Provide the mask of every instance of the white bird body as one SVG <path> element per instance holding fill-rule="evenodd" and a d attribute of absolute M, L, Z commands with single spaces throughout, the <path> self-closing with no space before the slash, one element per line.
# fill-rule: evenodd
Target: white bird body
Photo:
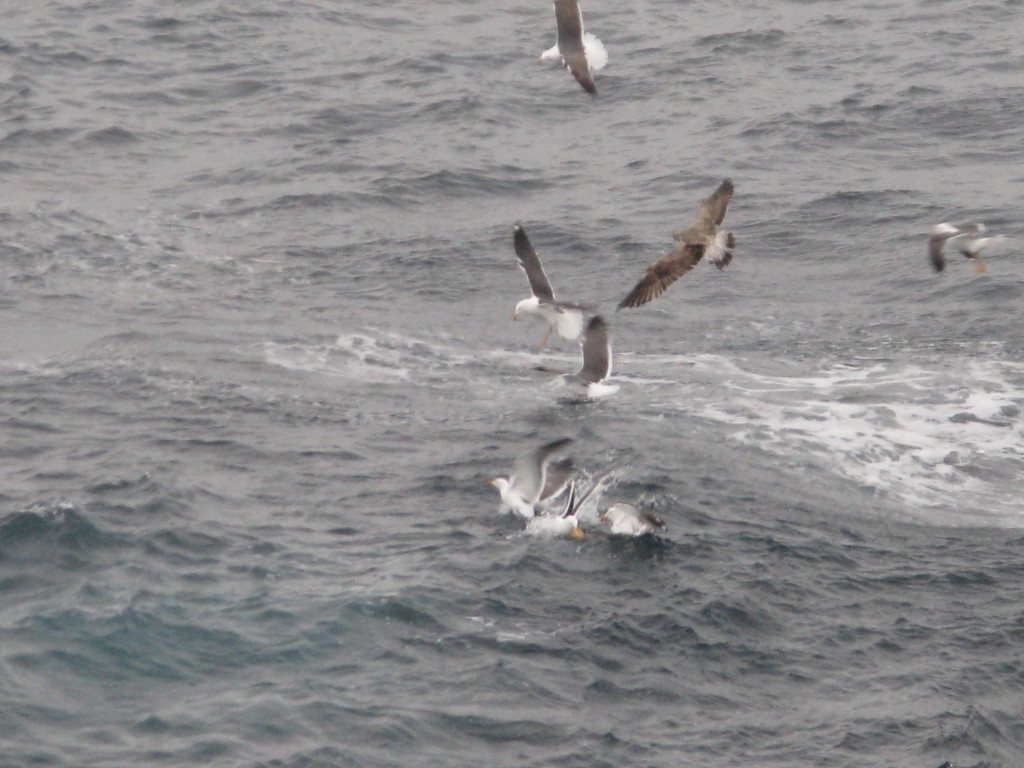
<path fill-rule="evenodd" d="M 491 486 L 498 490 L 501 497 L 501 503 L 500 512 L 505 513 L 510 512 L 528 520 L 534 517 L 536 502 L 525 497 L 520 490 L 507 478 L 498 477 L 490 481 Z"/>
<path fill-rule="evenodd" d="M 639 536 L 647 534 L 666 527 L 665 523 L 658 517 L 652 514 L 641 510 L 630 504 L 620 502 L 610 507 L 600 519 L 604 522 L 610 523 L 610 533 L 614 535 Z"/>
<path fill-rule="evenodd" d="M 573 306 L 565 306 L 554 303 L 542 302 L 536 295 L 522 300 L 516 305 L 513 315 L 514 321 L 522 314 L 538 315 L 557 331 L 560 337 L 566 340 L 573 340 L 578 339 L 583 329 L 583 309 Z"/>
<path fill-rule="evenodd" d="M 932 228 L 929 234 L 929 256 L 934 269 L 940 273 L 945 267 L 945 249 L 947 245 L 955 248 L 967 258 L 974 261 L 976 272 L 981 273 L 986 272 L 982 252 L 988 245 L 1006 239 L 1003 235 L 984 236 L 986 226 L 981 223 L 954 225 L 947 222 L 942 222 Z"/>
<path fill-rule="evenodd" d="M 584 32 L 583 37 L 584 52 L 589 66 L 592 71 L 600 71 L 608 64 L 608 53 L 602 41 L 590 32 Z M 540 56 L 541 61 L 548 63 L 555 63 L 562 64 L 562 57 L 557 41 L 554 46 L 544 51 Z"/>
<path fill-rule="evenodd" d="M 567 516 L 539 515 L 529 520 L 527 524 L 526 533 L 530 535 L 557 538 L 567 537 L 578 538 L 579 534 L 573 533 L 580 530 L 575 514 Z"/>
<path fill-rule="evenodd" d="M 570 72 L 585 91 L 592 95 L 597 95 L 597 89 L 593 79 L 592 73 L 603 68 L 607 64 L 608 54 L 601 41 L 592 34 L 585 32 L 579 0 L 553 0 L 557 31 L 556 45 L 543 52 L 540 57 L 541 62 L 559 62 Z"/>
<path fill-rule="evenodd" d="M 583 398 L 595 400 L 610 396 L 618 392 L 620 388 L 618 384 L 598 382 L 585 383 L 574 379 L 573 375 L 567 375 L 565 378 L 566 383 L 573 392 Z"/>
<path fill-rule="evenodd" d="M 575 483 L 572 483 L 563 512 L 559 515 L 536 515 L 527 522 L 526 533 L 531 535 L 555 538 L 567 537 L 573 539 L 581 538 L 584 534 L 579 527 L 576 514 L 577 508 L 575 500 Z"/>
<path fill-rule="evenodd" d="M 554 289 L 546 275 L 539 257 L 521 225 L 517 224 L 514 228 L 513 242 L 519 266 L 527 276 L 531 289 L 531 296 L 518 302 L 513 313 L 513 320 L 517 320 L 520 314 L 532 314 L 542 317 L 547 321 L 549 328 L 541 342 L 541 346 L 545 345 L 552 330 L 556 330 L 564 340 L 574 340 L 582 334 L 584 309 L 579 305 L 557 300 Z"/>
<path fill-rule="evenodd" d="M 572 438 L 562 438 L 546 444 L 516 459 L 513 468 L 513 472 L 507 477 L 497 477 L 487 482 L 490 486 L 498 490 L 501 497 L 500 512 L 511 512 L 524 519 L 531 520 L 537 513 L 538 506 L 544 498 L 553 498 L 561 492 L 561 488 L 551 488 L 548 483 L 548 466 L 553 455 L 562 448 L 572 442 Z"/>
<path fill-rule="evenodd" d="M 612 350 L 609 330 L 606 322 L 599 316 L 595 316 L 590 320 L 582 342 L 583 363 L 579 372 L 574 374 L 564 374 L 562 378 L 565 384 L 576 394 L 589 399 L 599 399 L 613 394 L 619 390 L 619 385 L 608 382 L 612 367 Z"/>

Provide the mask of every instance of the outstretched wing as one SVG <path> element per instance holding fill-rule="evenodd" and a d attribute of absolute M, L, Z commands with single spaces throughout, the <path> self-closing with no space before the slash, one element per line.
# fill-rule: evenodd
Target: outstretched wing
<path fill-rule="evenodd" d="M 544 486 L 546 477 L 546 464 L 555 453 L 572 442 L 572 438 L 562 438 L 543 445 L 526 455 L 517 458 L 514 463 L 513 474 L 516 479 L 517 492 L 527 501 L 535 503 L 539 498 Z"/>
<path fill-rule="evenodd" d="M 952 234 L 941 234 L 939 235 L 933 235 L 929 240 L 929 255 L 932 266 L 936 272 L 940 272 L 944 270 L 945 265 L 944 248 L 947 240 Z"/>
<path fill-rule="evenodd" d="M 545 273 L 539 258 L 522 227 L 517 224 L 514 228 L 514 245 L 519 264 L 526 274 L 533 294 L 537 299 L 543 302 L 553 302 L 555 298 L 554 291 Z"/>
<path fill-rule="evenodd" d="M 570 480 L 576 464 L 572 458 L 566 458 L 548 464 L 545 483 L 540 496 L 541 502 L 555 497 L 562 492 Z"/>
<path fill-rule="evenodd" d="M 632 308 L 641 306 L 660 296 L 677 280 L 692 269 L 704 257 L 705 245 L 680 243 L 674 250 L 655 263 L 649 266 L 646 273 L 623 300 L 618 304 L 619 308 Z"/>
<path fill-rule="evenodd" d="M 592 78 L 583 41 L 583 22 L 578 0 L 553 0 L 556 19 L 558 48 L 566 67 L 588 93 L 596 96 L 597 90 Z"/>
<path fill-rule="evenodd" d="M 692 243 L 714 236 L 716 229 L 723 221 L 734 192 L 733 182 L 729 179 L 725 179 L 714 193 L 706 199 L 702 201 L 698 208 L 694 221 L 687 229 L 675 233 L 674 238 L 678 241 Z"/>
<path fill-rule="evenodd" d="M 602 381 L 610 375 L 611 365 L 611 354 L 610 333 L 607 323 L 599 316 L 595 316 L 590 320 L 582 346 L 583 358 L 582 367 L 578 375 L 581 380 L 588 383 L 596 383 Z"/>
<path fill-rule="evenodd" d="M 944 250 L 947 244 L 954 241 L 964 242 L 977 237 L 985 230 L 985 225 L 977 223 L 954 225 L 944 222 L 934 227 L 929 238 L 929 257 L 935 271 L 943 271 L 945 264 Z M 969 249 L 961 248 L 964 253 L 969 255 Z"/>

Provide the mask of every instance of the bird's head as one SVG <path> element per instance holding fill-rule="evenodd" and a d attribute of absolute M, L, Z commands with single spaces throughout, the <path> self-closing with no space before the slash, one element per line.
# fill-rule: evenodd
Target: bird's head
<path fill-rule="evenodd" d="M 531 298 L 524 299 L 517 303 L 514 310 L 512 318 L 513 320 L 517 320 L 520 314 L 531 311 L 533 308 L 537 306 L 537 301 L 535 297 L 529 297 Z"/>
<path fill-rule="evenodd" d="M 635 515 L 635 508 L 628 504 L 622 503 L 616 503 L 605 512 L 598 520 L 609 523 L 613 526 L 619 522 Z"/>
<path fill-rule="evenodd" d="M 509 480 L 503 477 L 497 477 L 487 481 L 488 486 L 497 490 L 503 495 L 508 489 L 510 485 Z"/>
<path fill-rule="evenodd" d="M 932 227 L 929 234 L 933 237 L 948 234 L 955 233 L 958 228 L 947 222 L 942 222 Z"/>

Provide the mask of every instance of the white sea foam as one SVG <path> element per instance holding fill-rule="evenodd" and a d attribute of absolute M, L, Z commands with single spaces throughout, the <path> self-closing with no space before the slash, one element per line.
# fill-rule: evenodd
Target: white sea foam
<path fill-rule="evenodd" d="M 412 354 L 408 348 L 390 346 L 375 338 L 360 334 L 339 336 L 335 343 L 317 342 L 298 342 L 288 343 L 268 342 L 264 344 L 265 357 L 268 363 L 290 370 L 313 372 L 368 383 L 404 382 L 409 380 Z"/>
<path fill-rule="evenodd" d="M 1020 494 L 1024 489 L 1024 447 L 1021 440 L 1024 405 L 1024 366 L 1003 360 L 962 357 L 929 364 L 867 361 L 828 365 L 801 375 L 761 374 L 725 357 L 702 355 L 672 361 L 690 370 L 679 378 L 697 379 L 703 386 L 687 382 L 686 397 L 676 403 L 690 415 L 729 427 L 731 439 L 787 460 L 796 468 L 809 462 L 857 483 L 862 488 L 899 501 L 913 514 L 929 515 L 927 508 L 955 509 L 958 518 L 1004 518 L 1017 515 Z"/>

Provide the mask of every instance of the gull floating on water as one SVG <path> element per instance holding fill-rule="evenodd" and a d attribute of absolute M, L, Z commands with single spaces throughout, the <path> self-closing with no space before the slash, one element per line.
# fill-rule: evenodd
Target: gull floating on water
<path fill-rule="evenodd" d="M 714 193 L 700 204 L 694 222 L 686 229 L 675 234 L 676 246 L 672 251 L 647 268 L 646 273 L 624 299 L 618 304 L 619 309 L 638 307 L 660 296 L 678 279 L 689 271 L 706 256 L 720 270 L 730 263 L 735 242 L 733 233 L 720 229 L 735 188 L 730 179 L 725 179 Z"/>
<path fill-rule="evenodd" d="M 572 442 L 572 438 L 562 438 L 545 444 L 527 454 L 522 455 L 515 460 L 512 474 L 507 477 L 496 477 L 487 483 L 499 491 L 502 500 L 501 511 L 510 511 L 528 520 L 536 516 L 539 502 L 557 495 L 548 481 L 549 464 L 554 454 Z M 563 480 L 559 493 L 567 481 Z M 544 496 L 546 490 L 550 495 Z"/>
<path fill-rule="evenodd" d="M 576 497 L 576 481 L 572 481 L 569 485 L 569 497 L 561 513 L 557 515 L 550 514 L 542 515 L 537 515 L 528 521 L 526 532 L 530 534 L 557 537 L 581 538 L 584 534 L 583 530 L 579 527 L 579 515 L 580 511 L 592 496 L 598 491 L 604 488 L 606 479 L 611 475 L 609 471 L 595 478 L 587 492 L 580 497 Z"/>
<path fill-rule="evenodd" d="M 528 521 L 526 530 L 527 534 L 554 537 L 567 537 L 571 539 L 581 538 L 584 534 L 578 523 L 576 513 L 578 506 L 575 501 L 575 481 L 570 486 L 567 502 L 561 514 L 557 515 L 541 515 L 535 516 Z"/>
<path fill-rule="evenodd" d="M 522 227 L 517 224 L 514 228 L 514 245 L 519 265 L 525 272 L 531 288 L 532 296 L 519 302 L 516 306 L 513 315 L 514 321 L 523 313 L 540 315 L 548 322 L 549 328 L 541 342 L 541 347 L 545 345 L 552 330 L 556 329 L 563 339 L 572 340 L 579 338 L 583 327 L 583 308 L 575 304 L 557 301 L 553 288 L 545 273 L 540 259 Z"/>
<path fill-rule="evenodd" d="M 640 536 L 659 530 L 664 530 L 667 526 L 661 518 L 647 511 L 639 509 L 631 504 L 619 502 L 609 508 L 599 519 L 603 522 L 608 522 L 610 526 L 610 534 L 617 535 Z"/>
<path fill-rule="evenodd" d="M 584 32 L 583 20 L 578 0 L 553 0 L 557 27 L 557 40 L 555 45 L 541 54 L 540 58 L 542 62 L 561 62 L 589 94 L 596 95 L 597 91 L 591 73 L 601 70 L 608 62 L 608 54 L 602 42 L 592 34 Z"/>
<path fill-rule="evenodd" d="M 990 243 L 1005 239 L 1003 235 L 984 236 L 985 224 L 975 223 L 955 225 L 943 221 L 931 229 L 929 241 L 929 256 L 935 271 L 942 272 L 945 266 L 945 248 L 947 244 L 955 246 L 966 258 L 974 260 L 976 273 L 985 273 L 985 265 L 980 253 Z"/>

